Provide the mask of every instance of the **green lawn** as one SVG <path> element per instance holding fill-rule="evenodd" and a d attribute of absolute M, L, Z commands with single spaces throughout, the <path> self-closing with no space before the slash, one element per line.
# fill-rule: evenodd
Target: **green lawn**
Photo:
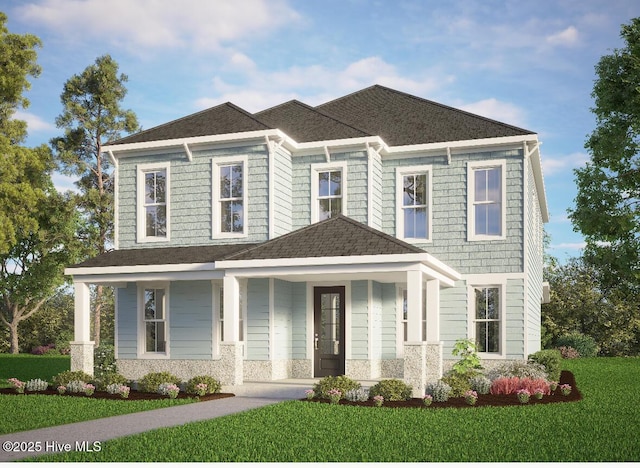
<path fill-rule="evenodd" d="M 574 372 L 584 400 L 573 403 L 515 407 L 424 410 L 350 407 L 292 401 L 204 422 L 190 424 L 177 428 L 163 429 L 105 442 L 100 453 L 72 453 L 44 457 L 37 460 L 107 462 L 136 461 L 189 462 L 203 461 L 332 462 L 398 462 L 407 461 L 448 462 L 490 462 L 509 461 L 532 462 L 555 461 L 640 461 L 640 445 L 637 441 L 637 429 L 640 425 L 640 407 L 637 396 L 640 389 L 640 358 L 595 358 L 565 361 L 565 368 Z"/>

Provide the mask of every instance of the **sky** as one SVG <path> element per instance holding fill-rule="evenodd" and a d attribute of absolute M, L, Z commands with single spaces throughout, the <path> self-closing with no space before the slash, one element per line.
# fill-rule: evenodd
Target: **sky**
<path fill-rule="evenodd" d="M 548 252 L 562 262 L 580 255 L 585 239 L 573 230 L 567 211 L 572 207 L 576 192 L 573 170 L 590 160 L 583 144 L 595 126 L 592 93 L 598 59 L 625 45 L 620 38 L 620 26 L 640 15 L 640 3 L 636 0 L 469 0 L 465 1 L 411 0 L 0 0 L 0 10 L 7 15 L 9 32 L 36 34 L 44 44 L 37 52 L 42 72 L 25 95 L 32 104 L 16 116 L 28 122 L 28 146 L 38 146 L 63 133 L 54 123 L 62 111 L 60 96 L 65 82 L 104 55 L 110 53 L 126 76 L 128 93 L 122 105 L 134 111 L 144 129 L 229 101 L 253 113 L 294 98 L 314 106 L 374 84 L 378 84 L 531 130 L 539 135 L 550 220 L 545 227 L 552 240 Z M 73 180 L 56 173 L 53 179 L 59 189 L 73 188 Z"/>

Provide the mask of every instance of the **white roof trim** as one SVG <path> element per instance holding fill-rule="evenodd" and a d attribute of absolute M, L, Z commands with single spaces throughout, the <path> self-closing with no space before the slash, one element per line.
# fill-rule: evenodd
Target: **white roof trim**
<path fill-rule="evenodd" d="M 95 267 L 72 267 L 64 269 L 64 274 L 73 276 L 82 275 L 99 275 L 122 274 L 169 272 L 183 272 L 206 271 L 211 271 L 216 269 L 214 263 L 193 263 L 189 264 L 172 264 L 150 265 L 119 266 Z"/>

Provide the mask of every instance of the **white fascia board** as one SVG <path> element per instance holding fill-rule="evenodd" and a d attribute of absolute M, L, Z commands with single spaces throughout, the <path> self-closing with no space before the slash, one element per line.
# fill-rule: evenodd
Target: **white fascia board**
<path fill-rule="evenodd" d="M 128 274 L 78 275 L 73 275 L 73 283 L 81 283 L 100 284 L 113 286 L 127 283 L 146 282 L 160 282 L 183 281 L 216 280 L 224 278 L 224 272 L 216 270 L 214 271 L 207 270 L 205 271 L 179 272 L 134 273 Z"/>
<path fill-rule="evenodd" d="M 316 266 L 329 265 L 355 265 L 374 264 L 401 263 L 412 262 L 414 263 L 421 262 L 427 259 L 428 254 L 416 253 L 412 254 L 371 255 L 353 256 L 317 257 L 295 258 L 267 259 L 245 260 L 228 260 L 215 262 L 218 269 L 225 269 L 276 267 Z"/>
<path fill-rule="evenodd" d="M 534 175 L 534 179 L 536 186 L 538 199 L 544 224 L 549 222 L 549 213 L 546 195 L 546 191 L 544 181 L 542 169 L 540 149 L 540 143 L 536 141 L 536 147 L 530 157 L 531 162 Z"/>
<path fill-rule="evenodd" d="M 526 141 L 537 141 L 537 134 L 528 134 L 524 135 L 505 137 L 501 137 L 467 140 L 441 142 L 424 144 L 398 146 L 383 148 L 382 155 L 389 155 L 406 153 L 425 152 L 431 152 L 440 151 L 445 155 L 448 150 L 463 149 L 470 149 L 482 147 L 486 147 L 510 145 L 518 145 L 522 148 L 522 143 Z"/>
<path fill-rule="evenodd" d="M 306 151 L 318 149 L 322 149 L 323 153 L 325 147 L 332 149 L 344 147 L 361 147 L 366 148 L 368 144 L 378 148 L 385 147 L 387 146 L 379 136 L 369 136 L 367 137 L 351 138 L 332 140 L 319 141 L 300 143 L 296 143 L 291 140 L 295 145 L 292 149 L 297 152 L 300 151 Z"/>
<path fill-rule="evenodd" d="M 106 145 L 101 148 L 103 152 L 111 152 L 116 157 L 127 156 L 122 152 L 129 152 L 158 149 L 173 148 L 179 148 L 184 149 L 184 145 L 193 146 L 193 145 L 222 143 L 230 141 L 260 139 L 263 140 L 270 137 L 287 140 L 296 143 L 279 130 L 261 130 L 256 131 L 233 133 L 229 134 L 213 135 L 183 138 L 132 143 L 116 145 Z"/>
<path fill-rule="evenodd" d="M 64 269 L 64 274 L 73 276 L 108 275 L 131 274 L 137 273 L 178 272 L 211 271 L 215 270 L 215 263 L 193 263 L 189 264 L 174 264 L 152 265 L 119 266 L 105 267 L 74 267 Z"/>
<path fill-rule="evenodd" d="M 320 276 L 353 275 L 363 275 L 373 273 L 400 273 L 419 268 L 415 262 L 405 262 L 407 263 L 388 264 L 384 263 L 353 265 L 310 265 L 284 266 L 265 266 L 261 268 L 229 268 L 225 269 L 225 274 L 229 276 L 255 278 L 280 277 L 288 276 L 292 277 L 299 276 L 307 276 L 316 275 Z"/>

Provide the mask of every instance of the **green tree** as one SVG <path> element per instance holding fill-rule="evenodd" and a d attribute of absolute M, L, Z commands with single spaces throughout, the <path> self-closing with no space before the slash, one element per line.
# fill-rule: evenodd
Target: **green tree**
<path fill-rule="evenodd" d="M 602 271 L 580 258 L 570 259 L 566 264 L 548 269 L 546 276 L 551 288 L 551 303 L 542 305 L 542 324 L 547 336 L 547 347 L 552 347 L 560 336 L 573 332 L 578 332 L 592 337 L 600 347 L 602 354 L 613 356 L 620 355 L 637 355 L 640 351 L 640 300 L 634 295 L 629 295 L 624 287 L 614 288 L 601 286 L 603 275 Z"/>
<path fill-rule="evenodd" d="M 131 133 L 140 129 L 134 111 L 123 109 L 121 105 L 127 91 L 125 85 L 128 79 L 126 75 L 118 73 L 118 65 L 108 54 L 98 58 L 80 74 L 72 76 L 65 84 L 61 97 L 63 111 L 56 119 L 57 127 L 64 129 L 64 135 L 51 141 L 61 169 L 67 174 L 80 177 L 76 184 L 81 191 L 76 200 L 84 220 L 81 236 L 91 248 L 90 255 L 98 255 L 108 251 L 113 241 L 113 223 L 114 184 L 111 163 L 102 150 L 103 145 L 119 138 L 123 132 Z M 94 294 L 93 335 L 96 346 L 100 344 L 101 317 L 106 311 L 103 286 L 97 285 Z"/>
<path fill-rule="evenodd" d="M 625 43 L 623 48 L 614 50 L 612 54 L 603 56 L 595 68 L 597 76 L 592 94 L 596 104 L 592 110 L 596 117 L 596 127 L 585 144 L 592 158 L 585 167 L 575 171 L 578 190 L 574 209 L 569 213 L 575 228 L 585 236 L 587 244 L 584 256 L 587 261 L 598 266 L 603 275 L 602 280 L 605 287 L 623 284 L 636 292 L 640 288 L 640 46 L 640 17 L 621 27 L 621 36 Z"/>
<path fill-rule="evenodd" d="M 16 230 L 19 226 L 35 228 L 30 214 L 38 197 L 38 186 L 32 187 L 28 179 L 20 176 L 11 166 L 9 157 L 14 152 L 23 152 L 15 157 L 23 158 L 26 150 L 13 147 L 24 141 L 26 134 L 26 122 L 12 118 L 18 108 L 26 108 L 30 103 L 22 94 L 30 88 L 29 77 L 37 77 L 41 71 L 38 65 L 36 48 L 42 45 L 40 40 L 35 36 L 29 34 L 21 35 L 10 33 L 6 26 L 7 16 L 0 11 L 0 137 L 0 151 L 3 156 L 0 165 L 0 254 L 7 252 L 16 241 Z"/>

